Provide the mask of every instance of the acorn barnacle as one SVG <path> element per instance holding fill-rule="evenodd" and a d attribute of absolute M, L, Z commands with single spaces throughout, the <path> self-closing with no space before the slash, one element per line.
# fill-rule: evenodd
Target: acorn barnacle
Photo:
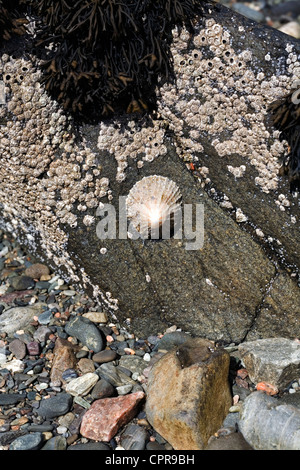
<path fill-rule="evenodd" d="M 181 194 L 179 189 L 175 182 L 166 177 L 155 175 L 144 178 L 136 183 L 130 191 L 126 199 L 126 204 L 127 218 L 130 220 L 129 233 L 131 237 L 147 239 L 168 239 L 173 236 L 176 231 L 177 223 L 181 221 Z"/>

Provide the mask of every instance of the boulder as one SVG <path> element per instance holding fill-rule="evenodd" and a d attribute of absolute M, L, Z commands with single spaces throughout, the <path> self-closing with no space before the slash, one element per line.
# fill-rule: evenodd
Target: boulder
<path fill-rule="evenodd" d="M 287 338 L 278 337 L 276 338 L 268 338 L 251 341 L 247 341 L 239 345 L 238 349 L 240 357 L 247 370 L 249 376 L 252 382 L 256 384 L 260 382 L 266 382 L 281 390 L 285 388 L 294 380 L 298 379 L 300 372 L 300 342 L 297 340 L 291 340 Z"/>
<path fill-rule="evenodd" d="M 172 445 L 175 450 L 202 450 L 207 444 L 209 439 L 220 427 L 231 405 L 232 401 L 228 378 L 229 366 L 229 354 L 225 351 L 216 349 L 213 342 L 199 338 L 187 342 L 172 351 L 168 352 L 158 361 L 154 365 L 149 375 L 147 387 L 146 413 L 147 419 L 157 432 Z"/>
<path fill-rule="evenodd" d="M 119 114 L 95 124 L 73 126 L 72 120 L 58 104 L 50 98 L 41 82 L 40 65 L 22 38 L 3 45 L 0 69 L 4 85 L 0 109 L 0 207 L 0 226 L 10 232 L 42 262 L 79 287 L 87 290 L 99 305 L 99 309 L 128 324 L 139 335 L 148 335 L 174 324 L 198 336 L 238 343 L 251 333 L 251 339 L 270 336 L 280 330 L 284 312 L 284 335 L 288 337 L 300 336 L 300 326 L 298 321 L 300 300 L 296 279 L 300 264 L 298 200 L 290 195 L 287 177 L 279 175 L 283 155 L 287 153 L 287 142 L 279 140 L 279 132 L 272 127 L 268 106 L 299 85 L 299 41 L 271 28 L 258 24 L 219 4 L 211 4 L 195 28 L 195 34 L 192 38 L 185 29 L 173 31 L 172 51 L 176 84 L 164 83 L 157 90 L 157 111 L 149 115 Z M 177 185 L 182 197 L 182 209 L 187 204 L 204 210 L 194 222 L 194 233 L 183 231 L 182 238 L 154 240 L 128 239 L 126 229 L 120 232 L 122 209 L 119 197 L 127 197 L 134 185 L 145 177 L 154 175 L 166 177 Z M 114 210 L 117 222 L 116 238 L 112 229 L 105 238 L 100 229 L 103 221 L 103 203 Z"/>

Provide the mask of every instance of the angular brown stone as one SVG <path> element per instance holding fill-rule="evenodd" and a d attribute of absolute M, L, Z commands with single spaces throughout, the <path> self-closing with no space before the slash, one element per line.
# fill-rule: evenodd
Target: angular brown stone
<path fill-rule="evenodd" d="M 200 450 L 205 447 L 209 439 L 220 427 L 230 407 L 232 401 L 228 377 L 230 357 L 226 351 L 216 349 L 211 341 L 200 339 L 193 339 L 164 355 L 153 367 L 149 375 L 147 391 L 146 412 L 148 420 L 157 432 L 161 435 L 172 445 L 175 450 Z"/>
<path fill-rule="evenodd" d="M 63 381 L 62 374 L 66 369 L 73 368 L 76 366 L 77 360 L 75 355 L 77 348 L 68 341 L 59 337 L 56 341 L 54 351 L 54 355 L 51 372 L 51 381 Z"/>
<path fill-rule="evenodd" d="M 89 439 L 92 439 L 98 441 L 109 441 L 123 425 L 127 424 L 136 414 L 138 407 L 145 397 L 144 392 L 138 391 L 138 392 L 123 396 L 100 399 L 93 402 L 89 410 L 84 414 L 80 430 L 81 435 Z"/>

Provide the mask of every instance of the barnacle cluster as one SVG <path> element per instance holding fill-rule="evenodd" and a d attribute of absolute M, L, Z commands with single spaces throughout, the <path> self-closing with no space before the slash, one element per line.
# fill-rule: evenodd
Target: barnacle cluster
<path fill-rule="evenodd" d="M 187 133 L 191 141 L 200 142 L 203 135 L 221 156 L 227 158 L 234 154 L 240 155 L 258 170 L 258 175 L 255 181 L 265 192 L 276 189 L 278 184 L 278 173 L 280 166 L 280 159 L 286 150 L 287 144 L 285 140 L 278 141 L 279 132 L 268 130 L 265 123 L 269 104 L 277 97 L 282 97 L 295 79 L 300 76 L 300 62 L 292 47 L 288 45 L 287 73 L 268 76 L 258 67 L 252 64 L 252 51 L 247 49 L 238 53 L 233 49 L 230 32 L 212 19 L 208 19 L 204 28 L 200 28 L 194 35 L 189 50 L 186 46 L 189 36 L 187 31 L 174 30 L 174 42 L 172 48 L 174 60 L 174 68 L 177 78 L 176 86 L 168 82 L 160 89 L 159 112 L 162 117 L 167 120 L 176 137 L 178 152 L 181 156 L 186 157 Z M 229 163 L 227 170 L 236 177 L 242 176 L 246 169 L 243 164 L 235 170 Z M 191 142 L 190 147 L 192 162 L 197 163 L 200 150 Z M 244 31 L 241 25 L 240 32 Z"/>
<path fill-rule="evenodd" d="M 4 83 L 6 103 L 0 105 L 0 181 L 0 197 L 3 218 L 10 221 L 6 228 L 13 232 L 18 228 L 25 236 L 27 241 L 33 248 L 39 243 L 47 258 L 53 261 L 58 268 L 63 267 L 74 281 L 79 282 L 78 271 L 67 250 L 68 231 L 77 227 L 78 218 L 82 218 L 82 223 L 87 226 L 93 224 L 93 217 L 87 213 L 91 210 L 95 211 L 102 197 L 109 195 L 109 180 L 103 176 L 95 154 L 82 142 L 77 145 L 71 119 L 65 115 L 59 104 L 51 99 L 41 84 L 41 73 L 35 59 L 13 58 L 4 53 L 0 58 L 0 75 Z M 81 273 L 81 278 L 85 279 L 85 273 Z"/>
<path fill-rule="evenodd" d="M 167 149 L 164 144 L 165 132 L 162 121 L 156 120 L 152 120 L 149 116 L 145 116 L 137 121 L 131 120 L 125 123 L 122 119 L 118 121 L 110 122 L 101 122 L 98 143 L 99 150 L 106 150 L 115 157 L 118 165 L 117 170 L 116 180 L 120 182 L 124 181 L 126 177 L 126 169 L 128 165 L 128 160 L 137 161 L 137 165 L 140 169 L 145 162 L 152 162 L 156 157 L 167 154 Z"/>
<path fill-rule="evenodd" d="M 38 56 L 44 60 L 43 64 L 45 88 L 68 110 L 81 119 L 87 120 L 111 113 L 115 110 L 126 109 L 130 112 L 143 111 L 154 106 L 156 97 L 154 91 L 159 79 L 170 79 L 172 75 L 172 61 L 170 51 L 170 45 L 172 38 L 171 30 L 176 25 L 183 25 L 192 31 L 192 20 L 203 11 L 204 0 L 146 0 L 142 1 L 130 0 L 76 0 L 62 0 L 54 2 L 50 0 L 23 0 L 32 8 L 31 12 L 36 15 L 38 24 L 35 43 Z"/>

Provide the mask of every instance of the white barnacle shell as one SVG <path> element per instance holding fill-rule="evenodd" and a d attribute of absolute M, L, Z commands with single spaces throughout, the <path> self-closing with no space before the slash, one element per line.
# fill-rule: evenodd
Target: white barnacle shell
<path fill-rule="evenodd" d="M 166 177 L 155 175 L 144 177 L 144 178 L 136 183 L 131 189 L 126 199 L 126 206 L 127 216 L 136 231 L 140 234 L 141 238 L 149 238 L 149 234 L 153 238 L 160 238 L 160 236 L 152 236 L 153 232 L 157 233 L 155 229 L 159 230 L 166 221 L 174 222 L 181 208 L 181 194 L 179 189 L 175 182 Z"/>

